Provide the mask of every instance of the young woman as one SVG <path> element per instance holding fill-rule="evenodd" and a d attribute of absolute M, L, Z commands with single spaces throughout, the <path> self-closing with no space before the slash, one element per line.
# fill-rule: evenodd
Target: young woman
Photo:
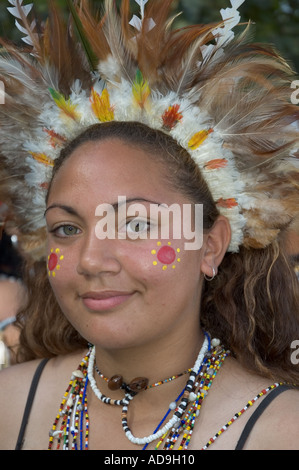
<path fill-rule="evenodd" d="M 108 53 L 96 48 L 96 40 L 86 26 L 94 21 L 85 4 L 77 13 L 97 54 L 108 54 L 99 65 L 100 72 L 110 73 L 109 86 L 90 92 L 74 90 L 68 101 L 52 89 L 53 103 L 43 104 L 34 141 L 26 141 L 22 146 L 33 158 L 26 162 L 31 169 L 25 183 L 35 190 L 28 213 L 17 213 L 16 197 L 9 190 L 19 220 L 37 214 L 31 231 L 19 224 L 28 254 L 27 286 L 29 302 L 18 318 L 21 329 L 20 356 L 23 362 L 0 373 L 1 406 L 1 448 L 6 449 L 102 449 L 106 450 L 173 449 L 298 449 L 298 367 L 293 346 L 299 337 L 298 283 L 286 252 L 283 234 L 298 210 L 297 174 L 292 163 L 294 136 L 291 124 L 296 117 L 296 109 L 282 99 L 285 87 L 274 88 L 274 81 L 286 80 L 287 72 L 278 57 L 256 47 L 253 54 L 262 69 L 253 79 L 247 65 L 248 44 L 229 44 L 231 28 L 199 28 L 169 37 L 166 14 L 172 2 L 154 3 L 145 14 L 142 1 L 140 23 L 134 18 L 134 33 L 127 30 L 128 1 L 122 5 L 122 41 L 117 43 L 127 54 L 143 50 L 138 69 L 130 70 L 135 59 L 126 64 L 126 75 L 135 76 L 131 83 L 116 76 L 124 62 L 113 62 Z M 196 49 L 204 56 L 213 30 L 218 43 L 198 66 L 202 75 L 184 76 L 171 77 L 180 83 L 180 93 L 167 90 L 167 66 L 174 72 L 173 49 L 182 47 L 191 63 Z M 169 46 L 155 78 L 146 63 L 150 63 L 148 39 L 158 34 L 161 46 Z M 104 46 L 114 50 L 119 19 L 108 1 Z M 208 86 L 209 67 L 214 68 L 212 83 L 216 98 Z M 3 143 L 7 173 L 13 164 Z M 271 89 L 271 119 L 264 113 Z M 235 71 L 235 80 L 228 65 L 224 44 Z M 39 221 L 43 215 L 46 225 L 46 239 Z M 285 130 L 283 140 L 278 134 L 279 125 Z M 233 7 L 232 17 L 239 16 Z"/>

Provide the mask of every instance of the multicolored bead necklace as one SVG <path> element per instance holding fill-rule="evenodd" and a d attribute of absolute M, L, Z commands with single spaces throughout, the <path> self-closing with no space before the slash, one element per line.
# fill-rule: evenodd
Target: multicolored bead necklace
<path fill-rule="evenodd" d="M 56 442 L 56 450 L 62 449 L 69 450 L 70 436 L 72 436 L 72 441 L 71 450 L 79 450 L 88 449 L 89 423 L 89 418 L 87 406 L 87 396 L 86 394 L 88 382 L 87 375 L 87 367 L 90 354 L 90 350 L 87 355 L 82 360 L 77 370 L 73 372 L 67 389 L 63 397 L 60 407 L 49 434 L 49 441 L 48 450 L 52 450 L 54 442 Z M 83 429 L 85 426 L 85 437 L 83 443 Z"/>
<path fill-rule="evenodd" d="M 164 434 L 157 444 L 154 450 L 157 450 L 161 445 L 164 442 L 163 450 L 173 450 L 178 440 L 181 439 L 178 450 L 187 450 L 189 444 L 191 439 L 196 419 L 198 419 L 200 415 L 200 411 L 204 400 L 207 396 L 212 383 L 229 352 L 224 350 L 220 345 L 218 348 L 217 340 L 214 340 L 217 346 L 210 353 L 206 355 L 205 360 L 198 375 L 193 387 L 192 395 L 189 400 L 190 401 L 189 406 L 186 410 L 185 414 L 177 425 L 173 427 L 169 433 Z"/>
<path fill-rule="evenodd" d="M 122 406 L 122 424 L 125 434 L 132 443 L 143 446 L 143 451 L 151 442 L 156 441 L 155 449 L 163 448 L 163 450 L 187 450 L 191 439 L 195 424 L 199 419 L 202 405 L 209 392 L 214 379 L 229 353 L 220 344 L 218 339 L 211 340 L 207 334 L 203 346 L 192 369 L 188 371 L 190 375 L 184 388 L 175 401 L 171 402 L 165 415 L 152 434 L 143 438 L 135 438 L 128 427 L 127 418 L 129 404 L 138 392 L 131 389 L 132 382 L 128 385 L 119 380 L 117 387 L 125 389 L 125 397 L 121 400 L 113 400 L 101 393 L 98 389 L 93 376 L 95 357 L 95 349 L 91 348 L 87 354 L 82 360 L 77 370 L 73 372 L 69 384 L 61 402 L 59 410 L 51 429 L 48 450 L 56 449 L 71 450 L 87 450 L 89 442 L 89 418 L 87 406 L 87 387 L 89 383 L 95 394 L 103 403 L 111 405 Z M 230 421 L 223 426 L 207 443 L 201 450 L 205 450 L 212 445 L 219 436 L 224 432 L 248 409 L 260 398 L 281 384 L 277 383 L 263 390 L 258 395 L 248 402 L 240 412 L 235 414 Z M 186 372 L 142 388 L 143 390 L 160 385 L 185 374 Z M 174 415 L 164 424 L 171 413 Z M 132 383 L 139 383 L 135 379 Z M 103 376 L 104 380 L 110 380 Z"/>
<path fill-rule="evenodd" d="M 206 354 L 210 351 L 211 345 L 209 336 L 206 334 L 203 344 L 195 363 L 190 373 L 189 379 L 185 387 L 183 395 L 172 417 L 169 421 L 152 434 L 142 438 L 136 438 L 132 433 L 128 425 L 127 418 L 128 408 L 135 394 L 130 393 L 130 391 L 126 391 L 124 400 L 113 400 L 107 397 L 99 390 L 94 377 L 93 374 L 95 359 L 95 347 L 93 347 L 90 356 L 88 367 L 88 378 L 92 389 L 97 398 L 106 404 L 122 406 L 122 426 L 125 433 L 130 442 L 134 444 L 141 445 L 148 444 L 161 437 L 174 426 L 179 422 L 187 407 L 190 393 L 191 393 L 197 375 L 203 363 Z"/>
<path fill-rule="evenodd" d="M 195 418 L 192 414 L 192 409 L 199 409 L 203 398 L 212 383 L 203 385 L 202 379 L 199 383 L 196 377 L 203 376 L 202 370 L 205 365 L 211 365 L 212 358 L 218 357 L 219 340 L 211 340 L 206 333 L 204 342 L 193 368 L 189 370 L 189 378 L 184 389 L 177 399 L 171 403 L 166 414 L 153 434 L 144 438 L 135 438 L 128 427 L 127 416 L 129 404 L 139 390 L 132 390 L 132 383 L 123 386 L 125 390 L 125 397 L 121 400 L 114 400 L 102 394 L 97 387 L 93 374 L 95 359 L 95 347 L 91 348 L 78 367 L 73 373 L 67 389 L 64 395 L 57 415 L 51 429 L 48 449 L 51 450 L 56 442 L 56 449 L 70 450 L 68 449 L 78 450 L 88 449 L 89 419 L 87 405 L 87 388 L 88 382 L 96 395 L 104 404 L 122 406 L 122 423 L 124 431 L 129 440 L 135 444 L 144 445 L 145 449 L 150 442 L 158 439 L 162 442 L 170 429 L 177 429 L 176 436 L 184 430 L 193 430 Z M 143 378 L 141 390 L 161 385 L 185 374 L 187 371 L 151 385 Z M 194 392 L 198 385 L 205 387 L 198 396 Z M 165 425 L 164 422 L 172 410 L 174 415 Z M 123 383 L 118 376 L 117 387 L 121 388 Z M 137 388 L 141 381 L 134 379 L 133 385 L 137 383 Z M 186 440 L 188 445 L 191 437 L 192 431 Z M 178 438 L 172 437 L 172 443 Z M 219 368 L 222 363 L 222 358 L 219 362 Z M 115 384 L 115 380 L 111 380 L 111 384 Z M 192 401 L 194 405 L 190 408 Z"/>

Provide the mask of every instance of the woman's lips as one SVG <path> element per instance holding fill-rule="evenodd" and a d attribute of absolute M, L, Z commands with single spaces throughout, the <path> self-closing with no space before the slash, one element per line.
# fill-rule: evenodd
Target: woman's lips
<path fill-rule="evenodd" d="M 132 297 L 133 293 L 122 292 L 112 291 L 107 291 L 103 292 L 89 292 L 81 295 L 82 302 L 88 309 L 92 311 L 99 312 L 111 309 L 121 304 L 127 300 Z"/>

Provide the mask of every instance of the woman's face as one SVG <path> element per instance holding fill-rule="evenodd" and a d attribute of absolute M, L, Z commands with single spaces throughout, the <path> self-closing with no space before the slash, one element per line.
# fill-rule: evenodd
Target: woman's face
<path fill-rule="evenodd" d="M 177 335 L 191 334 L 195 328 L 199 330 L 200 278 L 201 250 L 185 250 L 185 238 L 178 239 L 171 227 L 168 238 L 159 238 L 163 222 L 159 221 L 158 208 L 168 214 L 167 209 L 159 205 L 179 204 L 181 208 L 191 201 L 165 183 L 165 170 L 149 153 L 115 139 L 81 144 L 66 161 L 55 176 L 49 195 L 46 214 L 48 233 L 48 273 L 50 282 L 62 311 L 73 325 L 87 340 L 104 348 L 117 348 L 130 347 L 164 339 L 168 335 L 174 341 Z M 141 204 L 146 214 L 138 211 L 135 216 L 127 214 L 134 209 L 132 204 Z"/>

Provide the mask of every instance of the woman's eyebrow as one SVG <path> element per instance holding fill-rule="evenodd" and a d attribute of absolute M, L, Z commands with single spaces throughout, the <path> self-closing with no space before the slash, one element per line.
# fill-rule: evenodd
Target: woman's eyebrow
<path fill-rule="evenodd" d="M 75 209 L 70 206 L 65 205 L 61 204 L 53 204 L 47 208 L 44 214 L 44 217 L 49 210 L 57 208 L 62 210 L 66 212 L 71 215 L 78 216 L 79 218 L 79 215 Z"/>
<path fill-rule="evenodd" d="M 136 196 L 138 197 L 131 197 L 133 198 L 126 199 L 116 202 L 113 205 L 112 203 L 112 207 L 116 210 L 121 206 L 127 204 L 135 203 L 139 203 L 143 202 L 160 206 L 164 207 L 163 206 L 160 202 L 151 200 Z"/>
<path fill-rule="evenodd" d="M 115 211 L 121 206 L 125 204 L 129 204 L 133 202 L 144 202 L 153 204 L 164 207 L 163 206 L 160 202 L 154 201 L 139 197 L 135 197 L 137 198 L 132 198 L 119 202 L 119 201 L 111 205 Z M 44 213 L 44 217 L 49 210 L 57 208 L 62 210 L 66 212 L 71 215 L 79 217 L 81 216 L 78 213 L 73 207 L 62 204 L 53 204 L 46 209 Z"/>

